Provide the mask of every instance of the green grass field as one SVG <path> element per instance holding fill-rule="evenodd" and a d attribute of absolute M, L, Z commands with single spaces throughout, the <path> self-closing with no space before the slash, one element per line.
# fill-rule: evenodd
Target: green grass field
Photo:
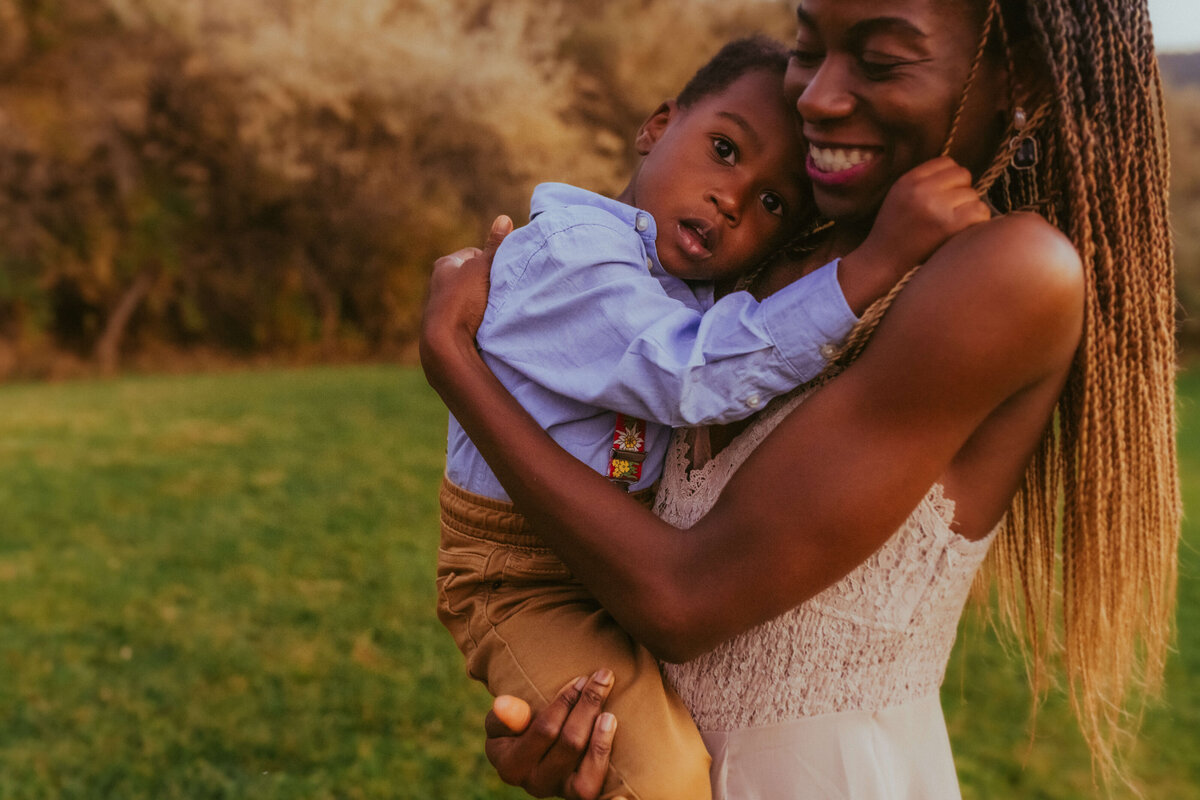
<path fill-rule="evenodd" d="M 459 656 L 433 616 L 432 571 L 437 538 L 435 489 L 443 463 L 445 413 L 417 371 L 387 366 L 0 386 L 0 798 L 412 798 L 422 800 L 520 797 L 496 783 L 481 754 L 480 725 L 487 695 L 464 676 Z M 1037 740 L 1029 744 L 1028 695 L 1017 658 L 1006 655 L 977 620 L 964 626 L 943 694 L 966 798 L 1084 798 L 1094 796 L 1087 756 L 1061 699 L 1053 696 L 1040 714 Z M 1187 528 L 1182 555 L 1178 651 L 1171 664 L 1165 700 L 1151 707 L 1133 764 L 1149 798 L 1200 798 L 1200 651 L 1200 589 L 1195 528 Z M 1200 373 L 1181 379 L 1181 457 L 1187 507 L 1200 503 Z"/>

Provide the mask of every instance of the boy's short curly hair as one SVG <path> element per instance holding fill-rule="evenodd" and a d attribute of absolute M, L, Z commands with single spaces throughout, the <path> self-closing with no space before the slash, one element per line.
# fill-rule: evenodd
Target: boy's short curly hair
<path fill-rule="evenodd" d="M 744 75 L 752 71 L 763 70 L 777 73 L 781 76 L 786 72 L 790 51 L 781 43 L 764 35 L 755 35 L 734 40 L 723 46 L 714 57 L 695 73 L 676 98 L 678 105 L 686 108 L 707 97 L 722 92 Z"/>

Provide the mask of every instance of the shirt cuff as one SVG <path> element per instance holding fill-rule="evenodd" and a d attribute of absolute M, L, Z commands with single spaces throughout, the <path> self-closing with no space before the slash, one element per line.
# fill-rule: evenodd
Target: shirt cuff
<path fill-rule="evenodd" d="M 846 301 L 836 275 L 840 259 L 836 259 L 765 298 L 762 304 L 766 329 L 781 355 L 795 371 L 800 381 L 805 382 L 818 375 L 858 320 Z"/>

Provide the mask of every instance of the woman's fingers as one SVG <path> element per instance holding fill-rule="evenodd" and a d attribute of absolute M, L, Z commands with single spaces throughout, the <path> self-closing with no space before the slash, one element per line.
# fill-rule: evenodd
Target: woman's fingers
<path fill-rule="evenodd" d="M 600 714 L 595 721 L 588 748 L 576 771 L 568 780 L 564 795 L 571 800 L 591 800 L 599 795 L 603 787 L 608 768 L 618 721 L 613 714 L 606 712 Z M 624 800 L 622 797 L 614 800 Z"/>
<path fill-rule="evenodd" d="M 515 736 L 523 732 L 528 726 L 532 717 L 531 709 L 527 703 L 519 698 L 507 695 L 502 695 L 494 699 L 492 707 L 485 719 L 485 733 L 490 738 Z"/>
<path fill-rule="evenodd" d="M 493 221 L 484 248 L 464 248 L 438 259 L 431 274 L 422 322 L 420 343 L 422 363 L 435 386 L 440 367 L 439 354 L 444 354 L 446 348 L 462 347 L 472 342 L 482 322 L 486 310 L 490 279 L 490 269 L 497 248 L 512 229 L 512 220 L 502 214 Z"/>
<path fill-rule="evenodd" d="M 506 215 L 500 215 L 493 220 L 483 249 L 476 247 L 466 247 L 437 259 L 434 263 L 435 270 L 444 270 L 448 268 L 460 268 L 470 259 L 483 256 L 489 266 L 497 249 L 504 239 L 513 229 L 513 221 Z"/>
<path fill-rule="evenodd" d="M 468 260 L 480 256 L 483 251 L 476 247 L 466 247 L 455 252 L 438 258 L 434 263 L 434 270 L 443 270 L 453 268 L 459 268 Z"/>
<path fill-rule="evenodd" d="M 535 797 L 557 795 L 576 800 L 594 800 L 602 789 L 616 729 L 616 717 L 601 712 L 613 684 L 612 672 L 603 668 L 589 677 L 581 677 L 565 686 L 551 702 L 530 720 L 528 705 L 515 697 L 498 697 L 485 720 L 485 753 L 503 781 L 520 787 Z"/>
<path fill-rule="evenodd" d="M 613 675 L 610 670 L 600 669 L 581 684 L 577 681 L 571 688 L 574 699 L 568 714 L 561 724 L 539 767 L 539 772 L 556 779 L 561 783 L 564 778 L 569 782 L 574 779 L 576 772 L 590 749 L 592 736 L 603 710 L 603 706 L 613 686 Z M 608 756 L 606 747 L 611 747 L 611 741 L 601 742 L 605 767 Z M 573 796 L 585 800 L 598 794 L 598 787 L 595 793 L 577 793 Z M 533 728 L 539 723 L 535 720 Z"/>
<path fill-rule="evenodd" d="M 504 239 L 513 229 L 513 221 L 506 215 L 501 215 L 495 218 L 490 228 L 488 236 L 483 253 L 490 265 L 496 250 Z"/>
<path fill-rule="evenodd" d="M 517 704 L 529 706 L 516 698 L 497 698 L 485 720 L 485 755 L 505 783 L 521 787 L 536 798 L 556 793 L 555 789 L 564 784 L 573 766 L 554 776 L 544 769 L 544 759 L 556 742 L 560 731 L 587 682 L 587 677 L 581 677 L 563 687 L 553 701 L 515 733 L 519 718 L 524 715 Z"/>

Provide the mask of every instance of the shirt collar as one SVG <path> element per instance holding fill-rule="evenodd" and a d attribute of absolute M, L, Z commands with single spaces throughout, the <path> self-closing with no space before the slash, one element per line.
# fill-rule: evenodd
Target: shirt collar
<path fill-rule="evenodd" d="M 549 182 L 540 184 L 534 190 L 531 202 L 531 219 L 550 209 L 565 206 L 591 206 L 605 211 L 628 225 L 642 240 L 646 254 L 649 273 L 660 281 L 669 294 L 683 293 L 689 296 L 690 304 L 697 301 L 706 308 L 713 303 L 713 290 L 710 282 L 686 282 L 667 273 L 661 264 L 656 249 L 657 227 L 653 216 L 647 212 L 627 204 L 569 184 Z"/>
<path fill-rule="evenodd" d="M 657 255 L 655 245 L 657 230 L 655 221 L 649 213 L 624 203 L 572 185 L 561 183 L 542 183 L 535 188 L 531 203 L 531 218 L 549 209 L 564 206 L 589 206 L 603 210 L 627 224 L 642 240 L 652 264 L 651 272 L 655 274 L 665 274 Z"/>

